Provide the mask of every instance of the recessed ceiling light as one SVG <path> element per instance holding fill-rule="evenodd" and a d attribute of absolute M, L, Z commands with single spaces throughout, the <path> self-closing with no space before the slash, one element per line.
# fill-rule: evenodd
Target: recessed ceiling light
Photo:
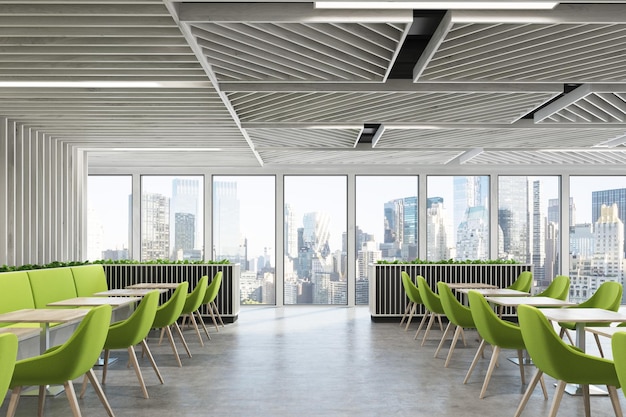
<path fill-rule="evenodd" d="M 409 2 L 397 1 L 321 1 L 315 2 L 315 8 L 322 9 L 433 9 L 440 10 L 455 9 L 478 10 L 524 10 L 533 9 L 546 10 L 553 9 L 559 2 L 537 1 L 501 1 L 426 1 L 424 2 L 414 1 Z"/>

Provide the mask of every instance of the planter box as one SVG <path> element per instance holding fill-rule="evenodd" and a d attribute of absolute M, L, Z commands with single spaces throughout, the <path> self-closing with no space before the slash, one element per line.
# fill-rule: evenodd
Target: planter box
<path fill-rule="evenodd" d="M 401 280 L 401 272 L 405 270 L 414 281 L 417 275 L 423 276 L 432 288 L 436 291 L 436 283 L 440 281 L 448 283 L 476 283 L 481 282 L 495 285 L 504 288 L 513 283 L 520 273 L 524 271 L 532 271 L 532 264 L 476 265 L 430 264 L 377 264 L 371 265 L 369 289 L 369 306 L 372 320 L 388 318 L 399 318 L 403 315 L 405 307 L 408 302 Z M 425 311 L 423 306 L 418 306 L 417 315 L 423 315 Z M 513 311 L 505 309 L 505 315 L 510 315 Z"/>
<path fill-rule="evenodd" d="M 190 287 L 189 292 L 194 288 L 201 277 L 207 274 L 210 283 L 216 273 L 222 270 L 223 276 L 220 290 L 215 301 L 218 307 L 220 314 L 225 322 L 234 322 L 238 317 L 240 302 L 240 268 L 239 264 L 220 264 L 166 265 L 153 264 L 145 265 L 138 264 L 132 265 L 108 265 L 103 265 L 107 277 L 107 281 L 110 289 L 120 289 L 133 284 L 148 282 L 171 283 L 179 283 L 188 280 Z M 209 313 L 203 305 L 200 311 L 203 316 L 209 317 Z M 166 294 L 164 300 L 170 295 Z"/>

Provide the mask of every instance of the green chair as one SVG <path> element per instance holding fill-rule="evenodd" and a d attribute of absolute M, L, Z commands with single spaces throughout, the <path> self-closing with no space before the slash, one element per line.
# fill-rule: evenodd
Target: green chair
<path fill-rule="evenodd" d="M 470 308 L 463 305 L 459 302 L 448 285 L 443 282 L 438 282 L 438 291 L 442 307 L 445 314 L 449 321 L 434 356 L 436 357 L 443 345 L 452 326 L 456 326 L 451 345 L 445 362 L 444 367 L 448 367 L 449 362 L 456 345 L 459 336 L 461 336 L 465 347 L 467 345 L 463 329 L 466 328 L 476 328 Z"/>
<path fill-rule="evenodd" d="M 133 365 L 143 393 L 144 398 L 149 398 L 147 390 L 137 358 L 134 348 L 135 345 L 141 344 L 143 351 L 148 357 L 159 380 L 163 384 L 163 379 L 149 348 L 145 340 L 153 324 L 158 306 L 160 293 L 157 291 L 151 291 L 145 296 L 131 315 L 125 320 L 114 323 L 109 328 L 108 335 L 104 344 L 104 362 L 102 374 L 102 384 L 105 384 L 108 367 L 108 362 L 110 350 L 117 349 L 127 349 L 130 363 Z M 81 399 L 86 387 L 84 382 L 81 394 Z"/>
<path fill-rule="evenodd" d="M 509 289 L 526 292 L 530 291 L 532 285 L 533 277 L 532 272 L 528 271 L 522 271 L 513 283 L 507 287 Z"/>
<path fill-rule="evenodd" d="M 206 290 L 205 295 L 202 301 L 201 305 L 206 305 L 207 309 L 210 314 L 215 327 L 217 332 L 219 329 L 216 319 L 216 315 L 219 320 L 223 328 L 224 324 L 216 304 L 215 300 L 221 287 L 223 272 L 219 270 L 215 275 L 213 279 L 209 284 Z M 203 323 L 203 320 L 199 309 L 195 311 L 199 320 Z"/>
<path fill-rule="evenodd" d="M 611 342 L 613 355 L 614 366 L 623 391 L 626 391 L 626 328 L 623 332 L 615 333 L 612 338 Z"/>
<path fill-rule="evenodd" d="M 185 303 L 189 282 L 182 282 L 177 286 L 169 300 L 158 307 L 152 327 L 156 329 L 161 329 L 161 336 L 158 344 L 162 343 L 163 336 L 166 332 L 179 367 L 183 367 L 182 366 L 174 341 L 171 330 L 172 325 L 176 329 L 178 334 L 181 339 L 189 357 L 192 356 L 182 332 L 177 322 L 177 320 L 180 316 Z"/>
<path fill-rule="evenodd" d="M 114 415 L 102 389 L 96 378 L 92 368 L 97 361 L 106 339 L 111 318 L 111 306 L 105 305 L 93 308 L 89 311 L 70 338 L 63 344 L 49 349 L 41 355 L 17 361 L 10 384 L 12 391 L 7 413 L 7 417 L 14 417 L 23 386 L 39 386 L 39 415 L 43 415 L 45 395 L 45 386 L 51 384 L 63 384 L 74 416 L 80 417 L 81 413 L 72 382 L 71 381 L 86 373 L 109 416 Z"/>
<path fill-rule="evenodd" d="M 618 311 L 621 303 L 623 288 L 621 283 L 610 281 L 600 285 L 595 293 L 587 300 L 577 305 L 567 308 L 599 308 L 612 311 Z M 572 345 L 575 345 L 568 330 L 575 330 L 577 323 L 569 322 L 558 322 L 561 327 L 560 338 L 565 334 Z M 601 345 L 598 334 L 593 333 L 601 356 L 604 357 L 603 351 Z M 610 325 L 610 323 L 586 323 L 587 328 L 591 326 L 597 327 Z"/>
<path fill-rule="evenodd" d="M 11 333 L 7 333 L 5 334 L 0 334 L 0 406 L 2 405 L 8 389 L 13 373 L 16 361 L 18 345 L 18 340 L 16 335 Z"/>
<path fill-rule="evenodd" d="M 406 306 L 404 314 L 401 320 L 400 325 L 402 325 L 406 318 L 405 332 L 409 328 L 412 318 L 416 311 L 418 305 L 423 304 L 418 287 L 413 282 L 409 276 L 405 271 L 401 271 L 401 278 L 403 287 L 409 301 Z M 428 314 L 424 314 L 417 331 L 418 334 L 426 320 Z"/>
<path fill-rule="evenodd" d="M 424 277 L 417 275 L 417 284 L 421 299 L 430 317 L 426 330 L 421 343 L 421 346 L 423 346 L 427 338 L 429 332 L 435 319 L 438 319 L 440 328 L 443 332 L 443 327 L 441 319 L 441 315 L 445 315 L 439 296 L 429 286 Z M 414 337 L 416 339 L 419 332 L 419 328 Z"/>
<path fill-rule="evenodd" d="M 519 327 L 498 317 L 484 297 L 479 292 L 473 291 L 469 291 L 468 295 L 470 308 L 479 335 L 483 338 L 463 382 L 466 385 L 479 359 L 482 355 L 487 343 L 491 345 L 493 349 L 492 355 L 479 397 L 484 398 L 491 377 L 498 360 L 501 349 L 515 349 L 518 353 L 519 366 L 522 384 L 525 383 L 523 350 L 525 349 L 525 344 Z M 541 383 L 545 398 L 547 399 L 547 394 L 543 379 Z"/>
<path fill-rule="evenodd" d="M 187 318 L 191 322 L 199 338 L 201 346 L 204 346 L 203 340 L 194 314 L 199 308 L 202 303 L 207 290 L 208 276 L 204 275 L 197 283 L 193 291 L 186 296 L 185 303 L 181 312 L 181 316 L 183 317 L 183 328 Z M 200 321 L 209 340 L 211 339 L 203 320 Z"/>
<path fill-rule="evenodd" d="M 522 304 L 518 308 L 518 318 L 523 339 L 529 354 L 537 368 L 537 371 L 524 394 L 514 416 L 519 417 L 529 399 L 538 380 L 544 373 L 556 379 L 558 383 L 549 415 L 551 417 L 556 416 L 567 383 L 582 384 L 583 392 L 585 415 L 590 416 L 589 384 L 601 384 L 607 386 L 614 410 L 616 416 L 622 416 L 617 390 L 620 384 L 614 363 L 609 360 L 585 354 L 577 348 L 566 344 L 556 333 L 553 326 L 537 308 Z"/>
<path fill-rule="evenodd" d="M 557 275 L 553 280 L 547 288 L 542 292 L 535 295 L 535 296 L 539 296 L 548 297 L 560 300 L 566 300 L 568 296 L 569 292 L 570 284 L 570 277 L 562 275 Z"/>

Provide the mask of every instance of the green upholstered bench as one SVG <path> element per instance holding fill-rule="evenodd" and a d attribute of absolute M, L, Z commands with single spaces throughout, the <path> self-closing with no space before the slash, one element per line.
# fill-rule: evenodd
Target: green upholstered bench
<path fill-rule="evenodd" d="M 35 308 L 29 276 L 26 271 L 15 271 L 0 274 L 0 313 L 4 313 L 22 309 Z M 18 324 L 6 323 L 0 323 L 0 327 L 40 327 L 37 323 Z"/>
<path fill-rule="evenodd" d="M 104 269 L 101 265 L 86 265 L 82 266 L 70 267 L 74 281 L 76 293 L 78 297 L 87 297 L 91 296 L 95 293 L 108 290 L 108 286 Z"/>
<path fill-rule="evenodd" d="M 27 271 L 31 286 L 34 303 L 35 308 L 46 308 L 49 303 L 77 297 L 76 289 L 72 272 L 70 268 L 52 268 L 46 269 L 31 270 Z"/>

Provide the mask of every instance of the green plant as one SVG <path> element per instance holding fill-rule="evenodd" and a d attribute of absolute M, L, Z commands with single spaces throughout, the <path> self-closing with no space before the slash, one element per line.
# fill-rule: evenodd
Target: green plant
<path fill-rule="evenodd" d="M 412 261 L 396 260 L 391 261 L 383 260 L 378 260 L 376 264 L 444 264 L 465 265 L 469 264 L 474 265 L 486 265 L 497 264 L 501 265 L 508 264 L 517 264 L 520 262 L 513 260 L 468 260 L 455 260 L 451 259 L 434 261 L 424 260 L 418 258 Z"/>
<path fill-rule="evenodd" d="M 118 264 L 122 265 L 141 264 L 170 264 L 174 265 L 201 264 L 230 264 L 230 261 L 225 259 L 214 261 L 210 260 L 204 261 L 192 261 L 188 260 L 178 261 L 174 261 L 163 259 L 140 262 L 135 260 L 114 260 L 109 259 L 105 260 L 85 261 L 70 261 L 66 262 L 56 261 L 46 264 L 27 264 L 18 266 L 0 265 L 0 272 L 22 271 L 27 270 L 42 269 L 68 267 L 93 264 L 102 264 L 109 265 Z"/>

